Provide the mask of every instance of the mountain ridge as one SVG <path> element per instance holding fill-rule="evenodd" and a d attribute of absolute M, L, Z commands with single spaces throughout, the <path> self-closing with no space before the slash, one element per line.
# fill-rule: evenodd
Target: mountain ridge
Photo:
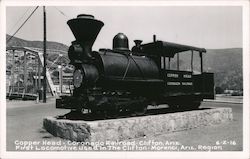
<path fill-rule="evenodd" d="M 39 40 L 32 41 L 26 40 L 16 37 L 12 37 L 12 39 L 6 44 L 7 48 L 9 46 L 15 46 L 30 47 L 39 48 L 43 48 L 43 41 L 37 41 Z M 51 41 L 47 41 L 46 45 L 47 47 L 47 49 L 59 50 L 64 51 L 68 51 L 68 46 L 64 44 L 57 42 Z M 6 40 L 8 40 L 11 36 L 7 34 L 6 36 Z"/>

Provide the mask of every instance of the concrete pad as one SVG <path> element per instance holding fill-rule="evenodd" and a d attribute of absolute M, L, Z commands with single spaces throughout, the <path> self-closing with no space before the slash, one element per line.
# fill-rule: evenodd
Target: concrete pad
<path fill-rule="evenodd" d="M 198 110 L 182 112 L 164 114 L 135 117 L 117 119 L 105 120 L 89 121 L 77 120 L 57 119 L 54 117 L 48 117 L 44 118 L 43 123 L 43 127 L 49 132 L 53 135 L 66 139 L 74 141 L 99 142 L 102 141 L 104 142 L 108 140 L 113 141 L 120 141 L 148 136 L 167 133 L 177 131 L 181 131 L 195 128 L 205 126 L 214 125 L 233 120 L 232 108 L 212 108 L 210 109 Z"/>

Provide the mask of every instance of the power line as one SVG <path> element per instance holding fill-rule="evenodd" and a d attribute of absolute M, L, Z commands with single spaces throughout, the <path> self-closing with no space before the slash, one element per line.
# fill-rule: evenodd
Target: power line
<path fill-rule="evenodd" d="M 65 13 L 56 7 L 54 6 L 55 9 L 61 14 L 67 18 L 69 18 Z"/>
<path fill-rule="evenodd" d="M 69 19 L 69 15 L 68 17 L 65 13 L 55 6 L 53 7 L 61 14 L 68 19 Z M 100 40 L 99 39 L 100 43 L 102 43 L 105 47 L 108 46 L 104 41 Z"/>
<path fill-rule="evenodd" d="M 26 14 L 30 9 L 30 6 L 25 12 L 19 19 L 11 28 L 10 32 L 12 32 L 12 31 L 19 22 L 23 19 Z"/>
<path fill-rule="evenodd" d="M 7 41 L 7 44 L 15 35 L 23 26 L 29 19 L 34 13 L 38 8 L 40 6 L 37 6 L 32 12 L 29 16 L 22 24 L 17 30 Z"/>

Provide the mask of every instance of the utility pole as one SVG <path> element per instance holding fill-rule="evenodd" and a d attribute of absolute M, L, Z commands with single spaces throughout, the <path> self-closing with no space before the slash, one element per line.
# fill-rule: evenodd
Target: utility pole
<path fill-rule="evenodd" d="M 59 83 L 60 93 L 62 96 L 62 87 L 63 83 L 62 78 L 62 66 L 60 65 L 58 65 L 59 73 Z"/>
<path fill-rule="evenodd" d="M 42 65 L 39 59 L 39 55 L 37 56 L 38 66 L 38 91 L 39 95 L 38 93 L 39 97 L 39 100 L 42 100 L 41 97 L 42 99 L 41 95 L 42 97 L 41 90 L 41 65 Z"/>
<path fill-rule="evenodd" d="M 45 87 L 47 87 L 46 78 L 47 80 L 46 75 L 46 61 L 47 57 L 46 52 L 46 10 L 44 5 L 43 7 L 43 12 L 44 28 L 44 39 L 43 46 L 44 52 L 43 54 L 44 60 L 43 75 L 44 73 L 43 84 L 43 98 L 44 96 L 43 101 L 43 103 L 46 103 L 46 92 L 47 88 Z"/>
<path fill-rule="evenodd" d="M 25 50 L 24 52 L 24 74 L 23 72 L 24 76 L 24 90 L 25 94 L 27 90 L 27 75 L 28 77 L 27 70 L 27 54 Z"/>
<path fill-rule="evenodd" d="M 15 75 L 14 77 L 15 72 L 14 74 L 15 70 L 15 51 L 13 48 L 12 53 L 12 61 L 11 76 L 11 82 L 10 93 L 9 91 L 10 95 L 14 90 L 15 80 Z"/>

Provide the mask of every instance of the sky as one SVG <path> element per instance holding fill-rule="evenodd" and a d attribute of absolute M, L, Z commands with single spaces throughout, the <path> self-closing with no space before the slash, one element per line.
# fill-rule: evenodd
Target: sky
<path fill-rule="evenodd" d="M 52 6 L 46 6 L 47 20 L 47 40 L 59 42 L 69 46 L 75 39 L 66 22 L 70 19 L 74 18 L 79 14 L 90 14 L 94 15 L 96 19 L 103 21 L 104 25 L 97 38 L 93 46 L 94 50 L 98 50 L 100 48 L 112 48 L 112 40 L 115 35 L 120 32 L 126 34 L 129 40 L 130 49 L 134 44 L 133 40 L 138 39 L 143 40 L 145 43 L 153 41 L 153 35 L 156 35 L 157 40 L 165 41 L 188 45 L 210 49 L 242 47 L 242 8 L 238 6 L 84 6 L 80 7 Z M 27 40 L 43 40 L 43 18 L 42 7 L 39 8 L 15 36 Z M 12 6 L 6 8 L 6 33 L 12 35 L 33 10 L 36 6 L 20 6 L 16 7 Z"/>

